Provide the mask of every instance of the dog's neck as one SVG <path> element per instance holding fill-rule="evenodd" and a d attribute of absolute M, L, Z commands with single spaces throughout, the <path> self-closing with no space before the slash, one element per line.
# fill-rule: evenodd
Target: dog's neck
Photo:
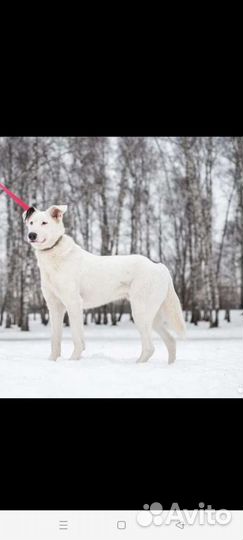
<path fill-rule="evenodd" d="M 52 246 L 45 248 L 44 248 L 40 251 L 44 252 L 42 251 L 47 251 L 51 250 L 56 246 L 57 246 L 63 237 L 64 235 L 62 234 Z"/>
<path fill-rule="evenodd" d="M 66 257 L 73 248 L 75 244 L 74 240 L 69 236 L 65 234 L 61 235 L 54 244 L 48 248 L 37 250 L 36 249 L 35 253 L 37 257 L 38 263 L 46 265 L 49 260 L 50 265 L 57 260 L 61 258 Z"/>

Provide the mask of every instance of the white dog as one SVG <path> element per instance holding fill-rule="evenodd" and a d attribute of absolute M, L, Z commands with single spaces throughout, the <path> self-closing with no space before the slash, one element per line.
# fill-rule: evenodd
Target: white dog
<path fill-rule="evenodd" d="M 68 312 L 74 348 L 71 359 L 79 359 L 84 348 L 83 317 L 83 309 L 94 308 L 122 298 L 127 298 L 131 304 L 133 319 L 141 337 L 142 349 L 138 362 L 145 362 L 152 356 L 154 349 L 152 342 L 152 328 L 156 331 L 164 341 L 168 350 L 168 363 L 174 362 L 176 355 L 176 344 L 174 338 L 164 325 L 165 321 L 178 334 L 185 335 L 185 324 L 179 300 L 174 289 L 172 279 L 168 270 L 163 264 L 154 263 L 144 256 L 138 255 L 108 256 L 96 256 L 84 250 L 74 242 L 72 238 L 66 235 L 63 223 L 63 215 L 68 207 L 64 206 L 52 206 L 45 211 L 39 211 L 33 207 L 24 212 L 23 218 L 28 228 L 28 240 L 35 249 L 40 270 L 42 291 L 48 306 L 52 331 L 52 344 L 51 359 L 56 360 L 61 354 L 61 338 L 64 314 Z"/>

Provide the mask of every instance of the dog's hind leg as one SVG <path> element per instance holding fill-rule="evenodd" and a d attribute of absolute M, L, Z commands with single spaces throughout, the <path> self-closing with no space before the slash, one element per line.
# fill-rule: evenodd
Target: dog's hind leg
<path fill-rule="evenodd" d="M 146 310 L 144 304 L 136 301 L 131 302 L 133 320 L 140 334 L 141 338 L 142 346 L 142 350 L 140 356 L 136 362 L 141 363 L 147 362 L 152 355 L 154 351 L 154 347 L 152 341 L 152 322 L 146 314 Z"/>
<path fill-rule="evenodd" d="M 160 336 L 164 342 L 167 348 L 168 352 L 168 362 L 169 364 L 174 362 L 176 358 L 176 341 L 175 339 L 165 327 L 163 323 L 163 317 L 162 310 L 160 309 L 155 318 L 153 322 L 153 328 Z"/>

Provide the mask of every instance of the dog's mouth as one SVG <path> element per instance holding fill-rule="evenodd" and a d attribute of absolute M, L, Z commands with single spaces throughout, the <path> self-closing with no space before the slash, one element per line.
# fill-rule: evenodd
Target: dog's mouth
<path fill-rule="evenodd" d="M 32 244 L 42 244 L 47 240 L 45 239 L 41 240 L 43 241 L 34 240 L 30 240 L 28 241 Z"/>

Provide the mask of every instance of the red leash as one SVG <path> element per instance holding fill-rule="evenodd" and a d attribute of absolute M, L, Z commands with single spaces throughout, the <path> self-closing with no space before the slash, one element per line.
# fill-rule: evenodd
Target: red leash
<path fill-rule="evenodd" d="M 28 205 L 18 197 L 3 184 L 0 181 L 0 188 L 10 197 L 20 206 L 25 210 L 27 210 L 31 207 Z"/>

